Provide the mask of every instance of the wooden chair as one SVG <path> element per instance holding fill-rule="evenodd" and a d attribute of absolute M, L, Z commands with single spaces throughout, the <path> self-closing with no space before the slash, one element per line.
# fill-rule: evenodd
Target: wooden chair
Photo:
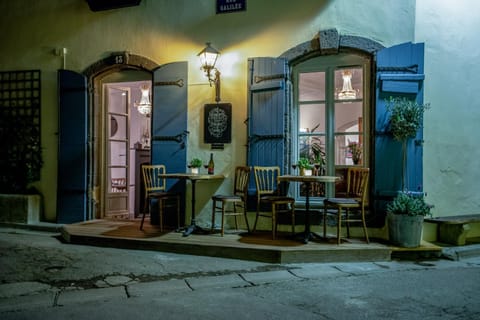
<path fill-rule="evenodd" d="M 151 199 L 158 199 L 160 226 L 160 231 L 163 231 L 163 219 L 166 208 L 171 207 L 176 208 L 177 222 L 177 228 L 180 228 L 180 196 L 178 193 L 166 191 L 166 178 L 159 178 L 159 174 L 165 173 L 166 169 L 164 165 L 142 165 L 142 170 L 145 189 L 145 206 L 142 219 L 141 221 L 140 230 L 142 230 L 147 209 L 151 209 Z M 152 213 L 151 210 L 148 210 L 151 217 Z"/>
<path fill-rule="evenodd" d="M 346 196 L 343 198 L 326 198 L 324 202 L 323 229 L 324 237 L 326 237 L 326 225 L 327 215 L 332 214 L 336 215 L 337 221 L 337 243 L 341 244 L 341 228 L 342 222 L 346 222 L 347 232 L 347 237 L 350 237 L 349 226 L 350 222 L 362 222 L 366 242 L 369 243 L 369 241 L 365 218 L 365 208 L 368 204 L 368 192 L 369 168 L 364 168 L 352 167 L 347 170 L 347 185 Z M 348 211 L 352 209 L 360 209 L 361 217 L 355 219 L 350 217 Z M 342 221 L 342 210 L 345 209 L 345 217 Z M 333 212 L 327 211 L 332 208 L 337 210 Z"/>
<path fill-rule="evenodd" d="M 280 185 L 277 177 L 280 175 L 280 168 L 277 166 L 254 166 L 254 172 L 256 187 L 257 206 L 255 222 L 252 231 L 255 232 L 259 216 L 270 218 L 272 219 L 272 239 L 276 238 L 277 225 L 278 223 L 277 218 L 279 214 L 288 214 L 291 216 L 292 232 L 293 235 L 295 231 L 295 214 L 294 207 L 295 199 L 281 194 L 279 189 Z M 268 204 L 271 211 L 269 212 L 261 212 L 261 204 Z"/>
<path fill-rule="evenodd" d="M 224 224 L 225 216 L 235 216 L 235 226 L 238 231 L 237 216 L 244 215 L 248 232 L 250 231 L 247 216 L 247 200 L 249 176 L 251 171 L 250 167 L 242 166 L 237 166 L 235 172 L 233 194 L 231 195 L 215 195 L 211 198 L 213 202 L 212 207 L 212 223 L 211 230 L 214 231 L 216 214 L 219 210 L 222 216 L 221 221 L 221 235 L 224 236 Z M 228 206 L 232 206 L 229 210 Z"/>

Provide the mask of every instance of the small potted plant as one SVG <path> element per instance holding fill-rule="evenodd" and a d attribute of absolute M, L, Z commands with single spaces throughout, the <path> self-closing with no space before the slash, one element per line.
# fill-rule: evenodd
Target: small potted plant
<path fill-rule="evenodd" d="M 398 246 L 411 248 L 419 246 L 421 242 L 423 222 L 425 216 L 430 214 L 430 210 L 432 206 L 426 203 L 423 194 L 416 194 L 409 192 L 399 192 L 392 202 L 387 205 L 387 219 L 389 235 L 389 241 Z"/>
<path fill-rule="evenodd" d="M 189 166 L 187 166 L 191 169 L 191 173 L 196 174 L 200 173 L 199 172 L 199 169 L 202 165 L 202 160 L 198 158 L 193 158 L 190 162 Z"/>
<path fill-rule="evenodd" d="M 298 159 L 297 165 L 299 169 L 299 172 L 301 176 L 307 175 L 311 175 L 312 173 L 311 168 L 312 170 L 312 166 L 307 158 L 302 157 Z"/>

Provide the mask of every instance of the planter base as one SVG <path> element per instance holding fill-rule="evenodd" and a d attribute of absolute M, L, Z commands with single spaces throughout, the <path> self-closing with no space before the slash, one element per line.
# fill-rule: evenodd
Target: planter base
<path fill-rule="evenodd" d="M 389 236 L 389 241 L 393 244 L 402 247 L 408 248 L 412 248 L 419 247 L 421 242 L 422 236 L 423 223 L 424 217 L 422 216 L 413 216 L 403 215 L 387 214 L 387 220 Z"/>

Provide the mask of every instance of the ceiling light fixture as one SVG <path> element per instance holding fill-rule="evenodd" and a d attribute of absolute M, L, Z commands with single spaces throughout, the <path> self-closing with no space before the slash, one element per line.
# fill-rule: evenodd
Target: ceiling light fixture
<path fill-rule="evenodd" d="M 148 117 L 151 113 L 152 107 L 150 100 L 150 92 L 149 87 L 147 84 L 143 84 L 140 88 L 141 92 L 141 98 L 139 103 L 135 103 L 135 105 L 139 113 Z"/>
<path fill-rule="evenodd" d="M 352 76 L 352 72 L 349 70 L 343 70 L 342 73 L 343 85 L 342 89 L 338 94 L 338 99 L 343 100 L 356 99 L 356 91 L 353 89 L 351 81 Z"/>

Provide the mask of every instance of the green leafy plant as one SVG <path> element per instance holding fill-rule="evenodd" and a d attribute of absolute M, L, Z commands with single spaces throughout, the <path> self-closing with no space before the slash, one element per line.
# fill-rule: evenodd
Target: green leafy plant
<path fill-rule="evenodd" d="M 312 168 L 312 164 L 311 166 L 309 159 L 302 157 L 298 160 L 297 165 L 300 169 L 310 169 Z"/>
<path fill-rule="evenodd" d="M 391 97 L 387 102 L 387 110 L 390 111 L 390 121 L 391 131 L 395 139 L 399 141 L 404 141 L 414 137 L 422 124 L 424 111 L 428 109 L 431 105 L 427 104 L 419 104 L 414 100 L 410 100 L 404 97 L 397 97 L 395 98 Z"/>
<path fill-rule="evenodd" d="M 190 167 L 195 168 L 199 168 L 201 167 L 203 163 L 201 159 L 197 158 L 193 158 L 190 162 Z"/>
<path fill-rule="evenodd" d="M 312 135 L 310 136 L 303 136 L 302 139 L 303 144 L 301 145 L 300 152 L 300 156 L 309 159 L 310 163 L 315 163 L 323 166 L 326 164 L 324 146 L 323 142 L 319 136 Z M 307 129 L 307 133 L 313 133 L 320 126 L 318 124 L 311 129 Z"/>
<path fill-rule="evenodd" d="M 410 100 L 404 97 L 391 97 L 386 102 L 387 109 L 390 113 L 390 126 L 394 139 L 402 142 L 402 190 L 405 190 L 406 171 L 407 159 L 407 142 L 410 138 L 414 138 L 422 125 L 424 112 L 431 106 L 428 104 L 419 104 L 414 100 Z"/>
<path fill-rule="evenodd" d="M 430 214 L 430 210 L 432 206 L 426 203 L 423 195 L 415 195 L 411 193 L 405 192 L 400 192 L 387 206 L 387 213 L 394 214 L 414 216 L 420 215 L 425 216 Z"/>

